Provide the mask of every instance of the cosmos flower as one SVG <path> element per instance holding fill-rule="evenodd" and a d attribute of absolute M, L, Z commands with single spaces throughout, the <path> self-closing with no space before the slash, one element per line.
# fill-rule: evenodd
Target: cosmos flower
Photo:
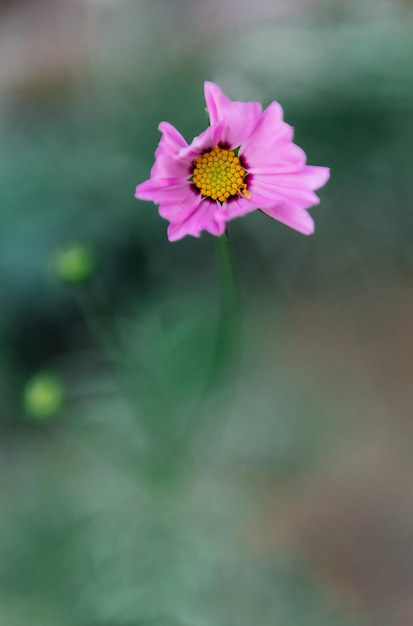
<path fill-rule="evenodd" d="M 304 234 L 311 234 L 314 230 L 314 222 L 307 209 L 320 202 L 314 190 L 323 186 L 329 178 L 329 168 L 306 165 L 306 154 L 292 142 L 293 128 L 283 121 L 283 112 L 280 104 L 274 101 L 263 112 L 260 103 L 231 101 L 215 83 L 205 81 L 205 97 L 211 125 L 188 145 L 180 133 L 168 122 L 161 122 L 159 126 L 162 136 L 155 153 L 155 160 L 149 179 L 137 186 L 135 197 L 159 204 L 159 214 L 169 222 L 168 239 L 173 242 L 189 234 L 198 238 L 203 230 L 217 236 L 224 234 L 228 221 L 258 209 L 275 219 Z"/>

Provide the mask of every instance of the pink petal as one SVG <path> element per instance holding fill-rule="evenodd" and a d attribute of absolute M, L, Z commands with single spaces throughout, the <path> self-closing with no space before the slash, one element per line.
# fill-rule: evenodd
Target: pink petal
<path fill-rule="evenodd" d="M 270 165 L 283 165 L 292 162 L 298 165 L 304 165 L 306 160 L 305 153 L 299 148 L 292 143 L 293 133 L 293 128 L 284 122 L 282 118 L 283 114 L 281 106 L 276 102 L 272 102 L 263 113 L 251 136 L 241 147 L 240 152 L 245 158 L 248 164 L 252 168 L 268 167 Z"/>
<path fill-rule="evenodd" d="M 217 203 L 211 202 L 207 200 L 203 200 L 195 210 L 190 215 L 180 222 L 172 222 L 168 228 L 168 237 L 170 241 L 175 241 L 187 235 L 199 237 L 202 230 L 205 230 L 216 236 L 220 236 L 224 233 L 226 226 L 226 221 L 221 219 L 216 219 Z"/>
<path fill-rule="evenodd" d="M 321 166 L 305 166 L 304 170 L 303 170 L 297 174 L 304 183 L 304 179 L 306 183 L 311 189 L 315 190 L 320 188 L 326 184 L 330 177 L 330 168 L 325 167 Z M 286 182 L 293 182 L 291 179 L 286 180 Z"/>
<path fill-rule="evenodd" d="M 213 148 L 223 141 L 222 139 L 225 126 L 224 122 L 219 122 L 210 126 L 192 141 L 190 145 L 180 150 L 179 153 L 180 158 L 188 159 L 190 162 L 205 151 Z"/>
<path fill-rule="evenodd" d="M 202 201 L 202 196 L 193 192 L 189 184 L 186 189 L 176 190 L 175 192 L 165 195 L 164 199 L 160 201 L 158 210 L 161 217 L 171 222 L 180 223 L 184 221 L 193 213 L 197 210 Z"/>
<path fill-rule="evenodd" d="M 159 131 L 163 133 L 163 137 L 165 142 L 165 147 L 169 149 L 170 152 L 177 152 L 180 148 L 185 147 L 187 143 L 179 131 L 173 126 L 169 123 L 164 121 L 159 124 L 158 127 Z"/>
<path fill-rule="evenodd" d="M 240 196 L 240 197 L 232 199 L 230 202 L 226 203 L 226 208 L 227 212 L 228 220 L 238 217 L 242 216 L 257 209 L 259 206 L 253 200 L 248 198 L 244 196 Z"/>
<path fill-rule="evenodd" d="M 249 152 L 244 151 L 244 155 L 248 165 L 248 171 L 252 174 L 262 174 L 287 173 L 294 172 L 305 167 L 306 159 L 306 155 L 303 150 L 293 143 L 285 143 L 287 144 L 277 146 L 268 156 L 268 162 L 263 161 L 258 157 L 255 162 L 253 155 Z M 257 161 L 261 163 L 256 167 Z"/>
<path fill-rule="evenodd" d="M 135 197 L 144 200 L 150 200 L 158 203 L 165 193 L 170 193 L 170 190 L 177 188 L 181 188 L 183 184 L 181 178 L 160 178 L 156 179 L 149 179 L 138 185 L 135 192 Z"/>
<path fill-rule="evenodd" d="M 172 125 L 167 122 L 161 122 L 158 127 L 162 134 L 161 139 L 155 152 L 155 162 L 151 171 L 151 178 L 165 178 L 177 176 L 188 177 L 190 163 L 179 158 L 179 151 L 188 145 L 182 136 Z"/>
<path fill-rule="evenodd" d="M 303 234 L 309 235 L 314 232 L 314 221 L 308 212 L 304 209 L 286 204 L 280 204 L 275 207 L 267 209 L 262 209 L 262 211 L 271 217 L 300 232 Z"/>
<path fill-rule="evenodd" d="M 185 180 L 190 177 L 190 163 L 184 160 L 180 160 L 176 157 L 173 157 L 167 154 L 158 152 L 156 159 L 151 171 L 151 178 L 161 178 L 180 177 Z"/>
<path fill-rule="evenodd" d="M 284 187 L 278 184 L 276 177 L 263 177 L 255 176 L 250 187 L 251 196 L 255 200 L 257 195 L 261 204 L 258 208 L 271 207 L 280 203 L 289 202 L 302 208 L 308 208 L 319 203 L 319 198 L 312 190 L 298 185 L 294 187 Z"/>
<path fill-rule="evenodd" d="M 210 118 L 210 123 L 214 124 L 220 121 L 225 121 L 225 130 L 223 134 L 222 141 L 229 144 L 230 147 L 236 148 L 246 141 L 253 131 L 259 120 L 262 110 L 261 104 L 257 102 L 245 102 L 231 101 L 221 90 L 216 84 L 206 81 L 204 85 L 205 98 Z"/>
<path fill-rule="evenodd" d="M 326 183 L 330 176 L 330 172 L 329 168 L 318 166 L 306 166 L 294 171 L 282 172 L 270 166 L 266 168 L 257 168 L 251 169 L 251 173 L 255 173 L 257 179 L 261 179 L 268 182 L 271 182 L 279 187 L 292 188 L 302 188 L 319 189 Z"/>

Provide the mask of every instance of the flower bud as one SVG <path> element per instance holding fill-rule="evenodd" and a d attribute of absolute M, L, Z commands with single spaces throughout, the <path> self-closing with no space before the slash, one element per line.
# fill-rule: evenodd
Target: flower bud
<path fill-rule="evenodd" d="M 91 278 L 95 271 L 96 267 L 96 258 L 92 249 L 88 246 L 80 244 L 75 244 L 57 253 L 52 261 L 52 270 L 55 277 L 60 281 L 67 284 L 79 284 L 84 282 Z"/>
<path fill-rule="evenodd" d="M 49 419 L 55 415 L 63 405 L 65 394 L 64 386 L 60 378 L 56 375 L 52 373 L 44 371 L 37 374 L 27 381 L 23 393 L 23 406 L 28 416 L 35 420 L 44 420 Z"/>

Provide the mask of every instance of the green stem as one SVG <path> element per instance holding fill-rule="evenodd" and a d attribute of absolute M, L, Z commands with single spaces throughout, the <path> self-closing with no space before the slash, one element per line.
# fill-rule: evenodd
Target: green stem
<path fill-rule="evenodd" d="M 217 245 L 221 279 L 221 294 L 220 309 L 217 332 L 215 351 L 212 361 L 211 368 L 212 373 L 211 380 L 216 385 L 224 382 L 226 378 L 234 358 L 239 337 L 240 325 L 240 301 L 238 289 L 228 236 L 227 230 L 224 235 L 217 239 Z"/>
<path fill-rule="evenodd" d="M 240 300 L 227 232 L 216 240 L 220 273 L 220 304 L 214 348 L 208 373 L 196 409 L 194 409 L 185 426 L 184 431 L 180 436 L 177 446 L 176 453 L 187 453 L 188 444 L 193 438 L 202 425 L 201 418 L 204 413 L 204 405 L 214 398 L 216 393 L 224 388 L 230 373 L 234 370 L 233 366 L 238 353 L 240 329 Z"/>

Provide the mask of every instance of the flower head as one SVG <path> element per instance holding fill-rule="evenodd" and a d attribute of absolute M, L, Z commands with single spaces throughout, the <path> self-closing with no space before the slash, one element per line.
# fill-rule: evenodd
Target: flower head
<path fill-rule="evenodd" d="M 199 237 L 203 229 L 218 237 L 224 233 L 228 221 L 258 209 L 277 220 L 304 234 L 311 234 L 314 230 L 314 221 L 306 210 L 320 201 L 314 191 L 323 186 L 329 178 L 329 168 L 306 165 L 306 154 L 292 142 L 293 128 L 283 121 L 282 107 L 274 101 L 263 112 L 260 103 L 231 101 L 215 83 L 205 81 L 205 97 L 211 125 L 189 145 L 178 131 L 167 122 L 161 122 L 159 126 L 162 136 L 156 151 L 150 178 L 136 187 L 136 197 L 159 204 L 159 214 L 169 221 L 168 237 L 171 242 L 188 235 Z"/>

